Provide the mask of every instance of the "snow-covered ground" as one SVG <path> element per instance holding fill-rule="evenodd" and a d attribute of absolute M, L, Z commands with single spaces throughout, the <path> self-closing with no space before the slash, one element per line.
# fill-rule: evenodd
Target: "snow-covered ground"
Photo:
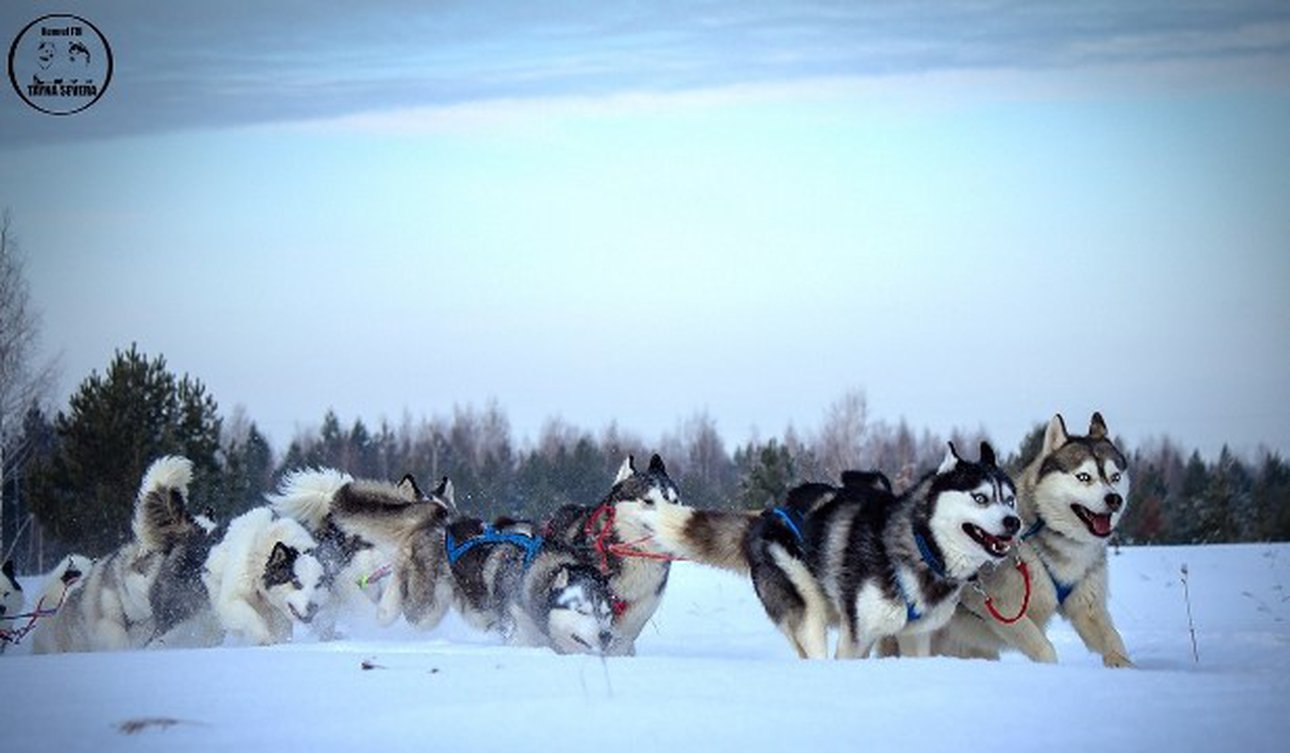
<path fill-rule="evenodd" d="M 764 617 L 747 581 L 689 563 L 678 563 L 660 611 L 638 641 L 638 657 L 605 659 L 505 647 L 451 619 L 431 634 L 363 627 L 341 642 L 318 643 L 299 635 L 295 645 L 30 657 L 28 642 L 0 658 L 0 671 L 7 697 L 0 701 L 0 746 L 5 751 L 287 750 L 306 751 L 466 750 L 655 751 L 924 750 L 973 747 L 1045 751 L 1282 751 L 1290 742 L 1290 544 L 1126 549 L 1112 559 L 1112 611 L 1138 669 L 1109 671 L 1062 622 L 1051 631 L 1062 661 L 1058 666 L 1034 665 L 1013 654 L 999 663 L 950 659 L 799 662 Z M 1193 659 L 1179 567 L 1186 563 L 1200 662 Z"/>

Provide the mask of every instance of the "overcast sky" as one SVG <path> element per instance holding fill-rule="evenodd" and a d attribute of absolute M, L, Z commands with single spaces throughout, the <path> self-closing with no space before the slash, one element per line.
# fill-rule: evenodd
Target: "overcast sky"
<path fill-rule="evenodd" d="M 1285 2 L 931 3 L 750 3 L 727 0 L 697 4 L 423 3 L 67 4 L 102 29 L 115 54 L 114 78 L 104 98 L 81 114 L 55 118 L 28 108 L 7 84 L 0 99 L 0 204 L 13 210 L 49 354 L 61 354 L 60 400 L 130 342 L 203 380 L 226 410 L 241 403 L 279 447 L 332 406 L 344 422 L 451 413 L 453 405 L 498 400 L 522 439 L 552 415 L 593 430 L 614 419 L 650 440 L 706 409 L 729 442 L 816 426 L 826 406 L 849 389 L 865 389 L 873 416 L 938 431 L 982 426 L 1005 448 L 1057 410 L 1082 427 L 1093 409 L 1131 441 L 1167 434 L 1201 450 L 1290 448 L 1290 12 Z M 41 11 L 13 2 L 0 7 L 0 30 L 8 41 Z"/>

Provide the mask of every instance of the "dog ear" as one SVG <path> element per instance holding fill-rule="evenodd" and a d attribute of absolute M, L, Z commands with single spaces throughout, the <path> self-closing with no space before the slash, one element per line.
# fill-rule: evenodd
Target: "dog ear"
<path fill-rule="evenodd" d="M 955 448 L 953 442 L 949 442 L 947 452 L 940 465 L 937 470 L 937 474 L 947 474 L 954 470 L 960 460 Z"/>
<path fill-rule="evenodd" d="M 980 464 L 990 467 L 996 467 L 996 455 L 991 445 L 986 441 L 982 441 L 980 447 Z"/>
<path fill-rule="evenodd" d="M 1055 414 L 1049 423 L 1045 432 L 1041 454 L 1046 455 L 1056 450 L 1067 443 L 1069 436 L 1062 418 L 1060 414 Z"/>
<path fill-rule="evenodd" d="M 1091 439 L 1105 439 L 1108 435 L 1106 424 L 1100 412 L 1094 412 L 1091 418 L 1089 430 L 1088 434 Z"/>
<path fill-rule="evenodd" d="M 569 572 L 567 567 L 561 567 L 552 582 L 551 587 L 554 590 L 558 590 L 566 588 L 569 583 Z"/>
<path fill-rule="evenodd" d="M 666 470 L 663 462 L 661 458 L 658 454 L 654 454 L 651 459 L 648 470 L 651 473 L 666 475 Z"/>
<path fill-rule="evenodd" d="M 406 496 L 410 496 L 413 500 L 420 501 L 426 499 L 423 494 L 412 473 L 406 473 L 397 485 L 397 489 Z"/>
<path fill-rule="evenodd" d="M 5 561 L 0 571 L 6 576 L 12 580 L 16 581 L 13 561 L 11 559 Z"/>
<path fill-rule="evenodd" d="M 296 556 L 296 551 L 281 541 L 276 541 L 266 565 L 266 570 L 273 570 L 281 568 L 290 569 Z"/>
<path fill-rule="evenodd" d="M 620 483 L 635 474 L 636 470 L 634 464 L 634 457 L 629 454 L 620 466 L 614 481 L 614 485 Z"/>
<path fill-rule="evenodd" d="M 449 507 L 455 508 L 455 491 L 454 486 L 448 476 L 443 476 L 433 492 L 435 496 L 447 503 Z"/>

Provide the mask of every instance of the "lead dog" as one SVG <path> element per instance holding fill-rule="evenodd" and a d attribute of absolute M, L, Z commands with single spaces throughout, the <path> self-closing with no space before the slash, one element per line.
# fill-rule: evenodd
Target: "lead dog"
<path fill-rule="evenodd" d="M 1126 458 L 1111 441 L 1102 415 L 1093 413 L 1087 435 L 1070 435 L 1061 416 L 1056 414 L 1047 426 L 1041 451 L 1019 476 L 1019 512 L 1027 527 L 1018 551 L 1030 574 L 1029 605 L 1024 617 L 1009 625 L 988 616 L 983 593 L 968 592 L 950 623 L 934 637 L 933 649 L 936 653 L 968 657 L 998 658 L 1001 648 L 1014 647 L 1036 662 L 1056 662 L 1056 651 L 1044 632 L 1054 614 L 1068 618 L 1088 649 L 1101 655 L 1107 667 L 1133 666 L 1107 608 L 1107 541 L 1123 516 L 1130 487 Z M 1027 584 L 1018 569 L 1001 567 L 983 574 L 980 582 L 999 610 L 1010 616 L 1020 610 Z"/>

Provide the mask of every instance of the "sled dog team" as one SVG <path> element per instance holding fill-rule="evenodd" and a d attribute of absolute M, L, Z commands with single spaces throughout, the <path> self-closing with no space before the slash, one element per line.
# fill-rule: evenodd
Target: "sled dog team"
<path fill-rule="evenodd" d="M 564 506 L 544 523 L 504 518 L 486 522 L 458 511 L 448 478 L 426 494 L 410 474 L 398 483 L 357 479 L 334 469 L 308 469 L 288 474 L 266 504 L 221 525 L 188 509 L 191 463 L 182 457 L 162 457 L 149 468 L 140 485 L 129 542 L 97 561 L 70 555 L 47 577 L 32 613 L 22 613 L 25 601 L 9 563 L 4 569 L 0 632 L 8 643 L 24 623 L 37 653 L 219 644 L 227 638 L 260 645 L 288 641 L 296 625 L 306 625 L 323 639 L 335 637 L 337 618 L 348 610 L 368 609 L 383 626 L 404 618 L 412 627 L 432 629 L 452 607 L 473 627 L 502 634 L 512 644 L 549 647 L 560 653 L 634 654 L 636 640 L 663 597 L 672 559 L 686 559 L 748 575 L 770 619 L 802 658 L 827 657 L 830 629 L 837 629 L 835 657 L 944 655 L 993 659 L 1010 647 L 1038 662 L 1056 662 L 1056 651 L 1044 633 L 1051 618 L 1060 613 L 1108 667 L 1132 666 L 1108 612 L 1106 544 L 1124 512 L 1129 485 L 1126 459 L 1110 440 L 1105 421 L 1095 412 L 1086 435 L 1070 434 L 1059 414 L 1047 426 L 1040 452 L 1015 481 L 998 467 L 994 450 L 984 441 L 975 460 L 964 458 L 952 444 L 939 466 L 897 494 L 882 472 L 844 471 L 839 484 L 809 483 L 797 486 L 774 506 L 760 511 L 708 510 L 686 507 L 657 454 L 642 472 L 629 456 L 599 504 Z"/>

